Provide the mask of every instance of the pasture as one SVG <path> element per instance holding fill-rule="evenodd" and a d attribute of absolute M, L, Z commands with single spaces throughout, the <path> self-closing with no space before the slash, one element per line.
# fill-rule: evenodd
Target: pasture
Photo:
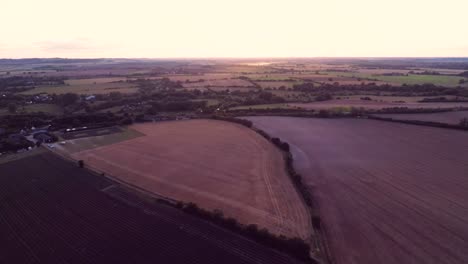
<path fill-rule="evenodd" d="M 468 258 L 468 183 L 466 175 L 468 168 L 468 132 L 361 119 L 325 119 L 278 117 L 249 117 L 255 126 L 289 143 L 295 160 L 294 165 L 310 188 L 318 204 L 332 253 L 337 264 L 370 264 L 433 263 L 464 264 Z"/>
<path fill-rule="evenodd" d="M 308 211 L 286 173 L 282 154 L 268 141 L 254 132 L 240 125 L 222 121 L 203 120 L 136 124 L 130 127 L 146 135 L 118 143 L 73 153 L 72 157 L 77 160 L 84 160 L 85 164 L 98 171 L 102 171 L 119 179 L 158 194 L 185 202 L 195 202 L 200 206 L 211 210 L 220 209 L 226 216 L 235 218 L 245 224 L 255 224 L 276 234 L 307 239 L 311 236 L 311 225 Z"/>

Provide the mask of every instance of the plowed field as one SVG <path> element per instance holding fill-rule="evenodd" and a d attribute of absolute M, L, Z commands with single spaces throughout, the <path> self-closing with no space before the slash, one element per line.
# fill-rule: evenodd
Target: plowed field
<path fill-rule="evenodd" d="M 317 198 L 332 253 L 338 264 L 360 264 L 441 263 L 461 264 L 468 263 L 468 132 L 367 120 L 343 119 L 312 119 L 281 117 L 250 117 L 254 125 L 290 143 L 295 159 L 295 167 L 303 176 Z"/>

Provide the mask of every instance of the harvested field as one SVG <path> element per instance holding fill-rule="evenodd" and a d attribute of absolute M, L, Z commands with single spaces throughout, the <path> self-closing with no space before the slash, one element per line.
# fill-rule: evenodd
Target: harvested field
<path fill-rule="evenodd" d="M 25 158 L 0 165 L 0 263 L 24 264 L 75 263 L 85 264 L 98 263 L 126 264 L 131 263 L 172 263 L 176 264 L 195 263 L 275 263 L 280 264 L 299 263 L 289 257 L 189 215 L 166 205 L 155 203 L 149 203 L 120 187 L 114 182 L 79 168 L 73 163 L 64 160 L 50 153 L 43 154 Z"/>
<path fill-rule="evenodd" d="M 468 111 L 452 111 L 448 112 L 434 113 L 412 114 L 385 114 L 375 115 L 379 117 L 392 118 L 398 120 L 414 120 L 423 121 L 436 122 L 450 124 L 459 124 L 463 118 L 468 118 Z"/>
<path fill-rule="evenodd" d="M 83 160 L 89 166 L 99 171 L 103 171 L 122 180 L 167 197 L 188 202 L 194 202 L 205 208 L 212 210 L 219 209 L 226 215 L 238 219 L 241 223 L 254 224 L 268 229 L 273 233 L 299 237 L 308 239 L 311 233 L 310 217 L 305 206 L 286 173 L 282 155 L 272 144 L 256 133 L 240 125 L 222 121 L 204 120 L 167 122 L 138 124 L 130 127 L 146 135 L 131 140 L 79 152 L 72 154 L 72 158 Z"/>
<path fill-rule="evenodd" d="M 346 108 L 361 108 L 377 110 L 387 108 L 404 107 L 414 109 L 419 109 L 417 108 L 426 109 L 448 109 L 460 107 L 468 107 L 468 102 L 433 102 L 429 103 L 407 102 L 396 102 L 382 101 L 366 100 L 362 100 L 355 98 L 357 99 L 346 99 L 322 101 L 318 102 L 306 103 L 292 103 L 289 105 L 296 107 L 300 107 L 306 109 L 314 109 L 319 110 L 323 109 Z"/>
<path fill-rule="evenodd" d="M 318 204 L 333 256 L 338 264 L 397 264 L 404 263 L 465 264 L 468 259 L 468 181 L 467 173 L 468 169 L 468 132 L 359 119 L 312 119 L 284 117 L 250 117 L 256 126 L 290 143 L 295 160 L 295 167 L 303 176 L 310 187 Z"/>

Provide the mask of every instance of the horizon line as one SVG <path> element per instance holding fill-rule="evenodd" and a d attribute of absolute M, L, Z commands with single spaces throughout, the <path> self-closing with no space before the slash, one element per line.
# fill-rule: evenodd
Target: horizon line
<path fill-rule="evenodd" d="M 125 59 L 148 60 L 162 60 L 171 59 L 175 60 L 179 59 L 200 59 L 205 60 L 228 59 L 240 60 L 245 59 L 468 59 L 468 56 L 274 56 L 268 57 L 264 56 L 258 57 L 216 57 L 218 56 L 210 57 L 211 56 L 203 57 L 192 57 L 188 56 L 186 57 L 16 57 L 4 57 L 0 58 L 0 60 L 16 60 L 39 59 L 64 59 L 62 60 L 71 59 L 84 59 L 82 60 L 91 59 Z"/>

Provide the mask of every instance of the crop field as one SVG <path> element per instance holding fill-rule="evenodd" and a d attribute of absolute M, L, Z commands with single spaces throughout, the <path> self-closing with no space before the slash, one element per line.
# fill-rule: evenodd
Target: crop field
<path fill-rule="evenodd" d="M 130 127 L 146 135 L 114 144 L 73 153 L 72 157 L 77 160 L 84 160 L 85 164 L 98 171 L 102 171 L 119 179 L 163 196 L 187 202 L 196 202 L 199 206 L 212 210 L 219 209 L 227 216 L 234 217 L 244 224 L 255 224 L 274 233 L 292 237 L 309 238 L 312 232 L 309 213 L 286 173 L 282 155 L 273 145 L 256 133 L 240 125 L 222 121 L 204 120 L 190 120 L 167 122 L 138 124 Z"/>
<path fill-rule="evenodd" d="M 66 85 L 58 86 L 42 86 L 29 90 L 23 92 L 21 93 L 27 95 L 40 93 L 59 94 L 67 93 L 88 94 L 100 94 L 114 92 L 129 93 L 138 91 L 134 84 L 118 81 L 125 81 L 125 78 L 120 78 L 114 77 L 112 78 L 102 78 L 80 79 L 73 79 L 65 81 Z"/>
<path fill-rule="evenodd" d="M 410 102 L 398 102 L 367 100 L 363 100 L 356 98 L 351 98 L 349 99 L 337 99 L 325 101 L 316 102 L 308 103 L 290 103 L 289 105 L 293 107 L 297 107 L 305 109 L 311 109 L 318 110 L 325 109 L 348 108 L 360 108 L 377 110 L 379 109 L 399 107 L 403 107 L 415 109 L 419 108 L 436 109 L 448 109 L 460 107 L 468 107 L 468 102 L 432 102 L 428 103 Z"/>
<path fill-rule="evenodd" d="M 411 120 L 426 121 L 443 123 L 452 124 L 459 124 L 463 118 L 468 118 L 468 111 L 452 111 L 448 112 L 435 113 L 413 114 L 381 114 L 376 116 L 388 118 L 392 118 L 398 120 Z"/>
<path fill-rule="evenodd" d="M 177 209 L 161 204 L 149 204 L 135 196 L 124 192 L 108 191 L 122 188 L 110 180 L 90 173 L 74 164 L 47 152 L 0 165 L 0 263 L 39 263 L 117 263 L 278 263 L 297 263 L 295 260 L 225 230 L 181 212 Z"/>
<path fill-rule="evenodd" d="M 301 173 L 319 205 L 319 209 L 326 231 L 331 250 L 337 264 L 395 264 L 405 263 L 464 264 L 468 259 L 468 183 L 467 177 L 468 165 L 468 132 L 429 127 L 425 127 L 362 119 L 314 119 L 283 117 L 250 117 L 256 127 L 263 129 L 271 135 L 279 137 L 290 144 L 295 160 L 294 166 Z"/>

